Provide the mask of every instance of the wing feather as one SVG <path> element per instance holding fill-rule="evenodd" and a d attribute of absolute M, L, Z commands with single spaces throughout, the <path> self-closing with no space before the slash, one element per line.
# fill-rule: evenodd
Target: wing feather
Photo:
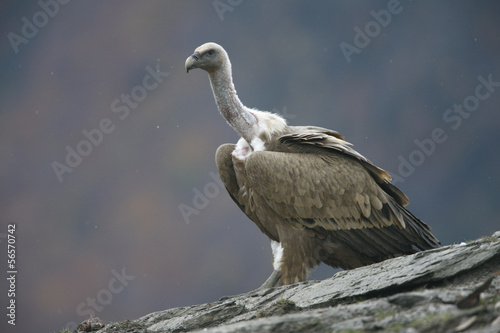
<path fill-rule="evenodd" d="M 350 147 L 352 144 L 344 140 L 344 137 L 336 132 L 319 127 L 308 126 L 306 127 L 295 127 L 296 131 L 290 134 L 281 136 L 278 140 L 283 144 L 296 147 L 305 146 L 310 146 L 339 151 L 359 161 L 370 173 L 378 184 L 401 205 L 404 206 L 408 204 L 409 200 L 405 194 L 395 186 L 390 183 L 391 177 L 386 171 L 376 166 L 366 158 L 355 150 Z"/>
<path fill-rule="evenodd" d="M 391 177 L 386 171 L 376 166 L 356 151 L 336 132 L 318 127 L 308 126 L 306 127 L 291 127 L 290 133 L 279 137 L 279 143 L 290 149 L 279 148 L 274 151 L 263 151 L 253 152 L 245 161 L 246 176 L 255 192 L 284 220 L 297 227 L 318 230 L 325 230 L 334 239 L 344 239 L 351 246 L 366 248 L 372 258 L 392 257 L 396 253 L 412 253 L 412 245 L 424 250 L 438 246 L 439 242 L 432 234 L 428 225 L 421 221 L 404 208 L 410 202 L 405 194 L 395 186 L 390 183 Z M 275 191 L 268 191 L 272 187 Z"/>
<path fill-rule="evenodd" d="M 357 161 L 335 153 L 318 155 L 314 154 L 290 153 L 267 151 L 254 152 L 246 159 L 245 164 L 246 175 L 253 190 L 265 200 L 268 205 L 286 219 L 299 222 L 304 219 L 315 219 L 314 226 L 309 222 L 302 224 L 307 227 L 319 226 L 328 230 L 354 229 L 380 227 L 393 225 L 404 228 L 404 220 L 394 211 L 387 198 L 387 194 L 382 191 L 366 169 Z M 382 211 L 385 206 L 389 213 Z"/>

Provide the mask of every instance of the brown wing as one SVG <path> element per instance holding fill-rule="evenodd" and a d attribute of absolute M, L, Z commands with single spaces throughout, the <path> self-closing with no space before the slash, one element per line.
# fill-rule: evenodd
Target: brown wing
<path fill-rule="evenodd" d="M 375 240 L 374 244 L 388 243 L 397 244 L 393 250 L 384 252 L 396 254 L 411 253 L 413 244 L 422 250 L 436 247 L 440 243 L 432 234 L 429 227 L 409 212 L 402 206 L 409 202 L 404 193 L 390 183 L 390 176 L 383 170 L 377 167 L 349 146 L 341 137 L 331 135 L 326 129 L 320 132 L 312 128 L 310 130 L 281 137 L 279 142 L 294 148 L 292 152 L 265 151 L 252 153 L 245 162 L 246 175 L 253 190 L 259 196 L 281 217 L 296 227 L 329 230 L 342 237 L 354 246 Z M 396 253 L 395 248 L 401 249 Z"/>
<path fill-rule="evenodd" d="M 272 240 L 279 241 L 278 234 L 271 226 L 263 224 L 257 216 L 255 209 L 250 209 L 248 200 L 241 200 L 239 193 L 240 192 L 240 188 L 238 184 L 237 178 L 233 163 L 232 156 L 235 146 L 234 144 L 224 144 L 219 146 L 216 152 L 216 163 L 219 175 L 225 187 L 231 198 L 237 205 L 259 228 L 266 235 Z"/>
<path fill-rule="evenodd" d="M 338 153 L 323 152 L 323 154 L 291 153 L 262 151 L 253 153 L 246 159 L 245 166 L 247 177 L 254 192 L 264 198 L 267 204 L 283 218 L 310 228 L 321 227 L 327 230 L 339 230 L 369 228 L 379 228 L 394 225 L 400 228 L 405 228 L 405 221 L 402 215 L 394 206 L 393 200 L 380 188 L 366 169 L 357 161 Z"/>
<path fill-rule="evenodd" d="M 343 153 L 359 161 L 370 173 L 378 184 L 401 205 L 405 206 L 409 204 L 409 200 L 403 192 L 390 183 L 391 177 L 386 171 L 376 166 L 370 161 L 349 146 L 353 145 L 344 140 L 343 136 L 334 131 L 319 127 L 308 126 L 306 127 L 294 127 L 297 131 L 291 134 L 283 136 L 279 138 L 280 143 L 300 149 L 300 147 L 316 147 L 338 151 Z"/>

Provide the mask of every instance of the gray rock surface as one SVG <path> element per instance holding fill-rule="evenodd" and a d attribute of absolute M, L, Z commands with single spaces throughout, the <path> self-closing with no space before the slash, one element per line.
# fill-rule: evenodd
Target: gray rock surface
<path fill-rule="evenodd" d="M 108 324 L 98 333 L 137 332 L 362 332 L 368 331 L 391 332 L 500 332 L 500 275 L 494 274 L 500 271 L 500 231 L 493 235 L 465 244 L 453 245 L 392 259 L 365 267 L 336 273 L 333 277 L 322 281 L 313 281 L 240 295 L 216 302 L 170 309 L 149 314 L 137 320 Z"/>

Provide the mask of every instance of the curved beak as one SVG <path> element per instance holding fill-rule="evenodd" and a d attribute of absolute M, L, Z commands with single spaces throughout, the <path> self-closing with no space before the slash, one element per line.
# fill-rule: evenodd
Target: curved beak
<path fill-rule="evenodd" d="M 187 74 L 191 69 L 194 69 L 198 67 L 197 65 L 198 61 L 200 58 L 200 53 L 198 52 L 196 52 L 190 56 L 186 59 L 185 66 Z"/>

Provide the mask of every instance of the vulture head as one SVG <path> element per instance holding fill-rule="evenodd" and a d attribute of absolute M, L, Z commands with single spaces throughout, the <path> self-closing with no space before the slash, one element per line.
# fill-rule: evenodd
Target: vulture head
<path fill-rule="evenodd" d="M 208 72 L 214 72 L 221 68 L 224 64 L 224 63 L 229 61 L 228 56 L 225 50 L 219 45 L 215 43 L 210 42 L 202 45 L 195 49 L 194 53 L 186 59 L 185 66 L 187 73 L 192 69 L 199 68 L 204 70 Z"/>

